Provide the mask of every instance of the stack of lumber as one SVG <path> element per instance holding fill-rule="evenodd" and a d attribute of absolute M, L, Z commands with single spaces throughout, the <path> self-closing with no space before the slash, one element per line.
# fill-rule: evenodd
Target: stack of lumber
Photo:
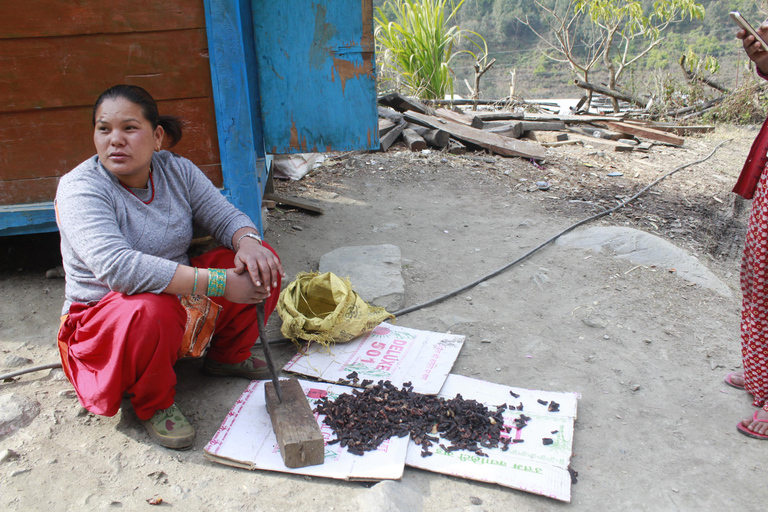
<path fill-rule="evenodd" d="M 600 150 L 623 152 L 646 151 L 654 144 L 683 145 L 685 135 L 703 133 L 713 130 L 713 126 L 682 126 L 626 119 L 621 115 L 577 115 L 531 114 L 519 112 L 469 112 L 441 107 L 433 108 L 415 99 L 392 93 L 379 98 L 379 132 L 382 151 L 387 151 L 396 141 L 401 141 L 414 152 L 432 148 L 458 154 L 471 150 L 485 150 L 493 154 L 539 160 L 545 159 L 545 148 L 574 144 L 584 144 Z"/>

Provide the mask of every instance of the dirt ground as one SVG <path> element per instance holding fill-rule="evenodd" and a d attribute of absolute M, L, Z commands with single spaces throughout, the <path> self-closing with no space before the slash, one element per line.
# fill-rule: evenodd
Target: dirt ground
<path fill-rule="evenodd" d="M 269 212 L 267 237 L 279 251 L 289 275 L 317 268 L 321 255 L 338 247 L 390 243 L 402 249 L 407 306 L 420 303 L 461 286 L 508 263 L 571 224 L 613 205 L 674 168 L 707 155 L 720 141 L 735 137 L 706 162 L 675 174 L 623 210 L 590 224 L 634 227 L 656 234 L 695 254 L 733 290 L 733 297 L 724 297 L 684 281 L 670 269 L 639 266 L 609 255 L 550 245 L 504 273 L 452 299 L 398 318 L 398 325 L 467 335 L 453 372 L 509 386 L 580 393 L 572 466 L 578 473 L 571 505 L 528 493 L 406 468 L 403 480 L 421 491 L 424 511 L 463 510 L 764 510 L 768 495 L 768 444 L 739 435 L 734 426 L 752 411 L 749 396 L 722 383 L 724 374 L 740 367 L 738 269 L 748 207 L 735 202 L 730 191 L 756 129 L 723 127 L 703 137 L 687 137 L 684 147 L 655 146 L 647 153 L 603 153 L 584 147 L 553 148 L 542 169 L 523 159 L 481 155 L 415 154 L 398 147 L 385 154 L 351 154 L 332 162 L 298 182 L 277 184 L 278 193 L 316 199 L 326 212 L 320 216 L 282 207 Z M 360 510 L 357 501 L 371 485 L 235 469 L 208 461 L 202 451 L 248 382 L 202 376 L 195 361 L 179 363 L 177 402 L 198 429 L 194 449 L 180 453 L 153 445 L 128 404 L 114 417 L 97 417 L 82 410 L 60 371 L 43 371 L 0 384 L 0 395 L 17 392 L 41 403 L 40 415 L 29 425 L 0 441 L 0 451 L 11 449 L 20 457 L 0 463 L 0 510 L 147 509 L 146 500 L 160 495 L 164 506 L 189 510 Z M 45 279 L 45 271 L 58 265 L 58 235 L 0 238 L 0 365 L 11 355 L 29 358 L 37 364 L 57 361 L 54 339 L 63 295 L 63 279 Z M 275 350 L 279 365 L 295 353 L 291 345 L 280 345 Z M 276 314 L 269 323 L 270 339 L 280 336 Z M 549 181 L 549 190 L 539 190 L 536 181 Z"/>

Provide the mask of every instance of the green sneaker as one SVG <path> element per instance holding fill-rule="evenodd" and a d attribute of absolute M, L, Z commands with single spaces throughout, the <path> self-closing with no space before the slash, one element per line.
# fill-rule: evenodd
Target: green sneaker
<path fill-rule="evenodd" d="M 172 449 L 182 450 L 190 448 L 193 444 L 195 436 L 195 432 L 193 427 L 180 410 L 178 406 L 174 403 L 172 406 L 164 410 L 159 410 L 148 420 L 142 421 L 151 438 L 163 446 Z"/>
<path fill-rule="evenodd" d="M 246 378 L 250 380 L 262 380 L 270 378 L 269 370 L 265 361 L 253 355 L 251 357 L 239 363 L 229 364 L 222 363 L 206 358 L 202 366 L 202 372 L 208 375 L 226 377 L 233 376 Z"/>

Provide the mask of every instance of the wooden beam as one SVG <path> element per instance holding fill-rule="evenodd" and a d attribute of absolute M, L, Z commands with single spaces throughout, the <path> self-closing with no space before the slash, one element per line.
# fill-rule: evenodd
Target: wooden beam
<path fill-rule="evenodd" d="M 301 386 L 297 379 L 280 380 L 280 387 L 283 400 L 279 400 L 271 381 L 265 383 L 265 392 L 266 404 L 284 464 L 290 468 L 297 468 L 315 465 L 323 464 L 325 451 L 324 442 L 319 426 Z"/>
<path fill-rule="evenodd" d="M 265 193 L 263 198 L 274 202 L 278 204 L 285 205 L 314 213 L 323 214 L 324 210 L 320 207 L 309 203 L 306 199 L 299 198 L 295 196 L 289 197 L 285 197 L 270 193 Z"/>
<path fill-rule="evenodd" d="M 483 127 L 483 120 L 475 116 L 456 112 L 443 108 L 439 108 L 435 110 L 435 115 L 444 119 L 457 123 L 463 124 L 478 129 Z"/>
<path fill-rule="evenodd" d="M 419 151 L 427 149 L 427 144 L 425 140 L 417 132 L 410 128 L 406 128 L 402 133 L 404 141 L 411 151 Z"/>
<path fill-rule="evenodd" d="M 380 151 L 387 151 L 391 146 L 400 136 L 407 125 L 407 121 L 403 120 L 399 123 L 391 130 L 385 135 L 380 137 Z"/>
<path fill-rule="evenodd" d="M 379 106 L 377 108 L 378 116 L 387 119 L 392 122 L 396 124 L 400 123 L 403 119 L 402 114 L 390 108 Z"/>
<path fill-rule="evenodd" d="M 517 120 L 522 120 L 524 117 L 524 113 L 520 112 L 489 112 L 485 113 L 481 112 L 476 114 L 476 117 L 478 117 L 485 122 L 486 121 L 494 121 Z"/>
<path fill-rule="evenodd" d="M 432 109 L 415 98 L 407 97 L 399 93 L 390 93 L 379 97 L 377 102 L 381 105 L 388 106 L 400 112 L 409 111 L 413 111 L 425 114 L 432 114 Z"/>
<path fill-rule="evenodd" d="M 575 133 L 568 133 L 569 140 L 575 140 L 583 142 L 584 144 L 588 144 L 596 149 L 600 149 L 608 151 L 625 152 L 632 152 L 635 146 L 620 143 L 610 140 L 593 138 L 588 136 Z"/>
<path fill-rule="evenodd" d="M 464 155 L 467 151 L 466 147 L 460 142 L 454 139 L 450 139 L 448 149 L 449 153 L 455 155 Z"/>
<path fill-rule="evenodd" d="M 681 137 L 665 132 L 651 128 L 634 125 L 618 122 L 607 122 L 606 124 L 610 129 L 635 136 L 679 146 L 683 145 L 684 139 Z"/>
<path fill-rule="evenodd" d="M 484 121 L 484 130 L 493 133 L 507 137 L 518 139 L 523 135 L 523 128 L 521 122 L 504 122 L 499 126 L 494 127 L 490 128 L 486 128 L 486 124 Z"/>
<path fill-rule="evenodd" d="M 379 137 L 383 136 L 395 127 L 397 124 L 387 119 L 378 118 L 378 123 Z"/>
<path fill-rule="evenodd" d="M 521 121 L 522 125 L 522 132 L 533 131 L 561 131 L 566 129 L 564 121 L 533 121 L 525 120 Z"/>
<path fill-rule="evenodd" d="M 494 153 L 504 156 L 520 156 L 526 158 L 543 159 L 547 156 L 545 150 L 539 145 L 515 140 L 510 138 L 432 116 L 428 116 L 414 112 L 407 112 L 403 115 L 410 121 L 446 131 L 453 137 L 462 141 L 482 147 Z"/>
<path fill-rule="evenodd" d="M 425 141 L 432 147 L 440 149 L 448 147 L 450 136 L 448 133 L 442 130 L 421 126 L 409 123 L 409 128 L 411 128 L 424 138 Z"/>

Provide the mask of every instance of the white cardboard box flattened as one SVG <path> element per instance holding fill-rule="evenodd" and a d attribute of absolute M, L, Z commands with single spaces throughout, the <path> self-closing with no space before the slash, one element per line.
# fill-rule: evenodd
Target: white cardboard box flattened
<path fill-rule="evenodd" d="M 352 372 L 357 372 L 360 381 L 370 379 L 375 383 L 381 380 L 388 380 L 398 387 L 407 382 L 411 381 L 415 392 L 434 395 L 439 392 L 457 357 L 465 338 L 461 335 L 438 333 L 401 327 L 384 322 L 369 333 L 344 344 L 337 344 L 327 348 L 318 344 L 311 345 L 306 352 L 297 354 L 285 366 L 282 370 L 332 382 L 343 380 Z"/>
<path fill-rule="evenodd" d="M 464 399 L 473 399 L 484 404 L 493 412 L 498 405 L 507 403 L 510 408 L 504 414 L 504 425 L 512 427 L 510 437 L 524 439 L 522 443 L 510 443 L 508 451 L 484 448 L 487 457 L 463 450 L 447 452 L 434 445 L 430 448 L 435 454 L 425 457 L 421 456 L 422 448 L 414 443 L 409 442 L 406 464 L 413 467 L 469 479 L 493 483 L 569 502 L 571 494 L 571 480 L 568 468 L 571 456 L 578 395 L 574 393 L 552 392 L 531 390 L 496 384 L 451 374 L 447 379 L 438 396 L 450 399 L 460 393 Z M 521 413 L 532 418 L 524 428 L 517 430 L 514 421 Z M 539 403 L 539 399 L 546 402 L 554 401 L 559 404 L 559 412 L 549 412 L 547 406 Z M 552 438 L 553 444 L 544 446 L 542 438 Z M 451 443 L 441 438 L 440 443 L 448 447 Z M 521 403 L 523 411 L 511 410 Z M 515 398 L 510 394 L 510 390 L 521 396 Z"/>
<path fill-rule="evenodd" d="M 253 381 L 239 398 L 212 439 L 204 449 L 205 457 L 217 462 L 247 469 L 258 469 L 346 480 L 375 480 L 400 479 L 403 473 L 408 441 L 408 437 L 400 438 L 394 437 L 385 442 L 375 451 L 366 453 L 364 457 L 351 454 L 337 444 L 326 446 L 324 464 L 292 469 L 284 465 L 266 406 L 264 394 L 264 381 Z M 299 380 L 313 410 L 315 399 L 351 392 L 353 388 L 332 384 Z M 322 422 L 324 415 L 316 416 L 325 441 L 335 438 L 330 428 Z"/>

